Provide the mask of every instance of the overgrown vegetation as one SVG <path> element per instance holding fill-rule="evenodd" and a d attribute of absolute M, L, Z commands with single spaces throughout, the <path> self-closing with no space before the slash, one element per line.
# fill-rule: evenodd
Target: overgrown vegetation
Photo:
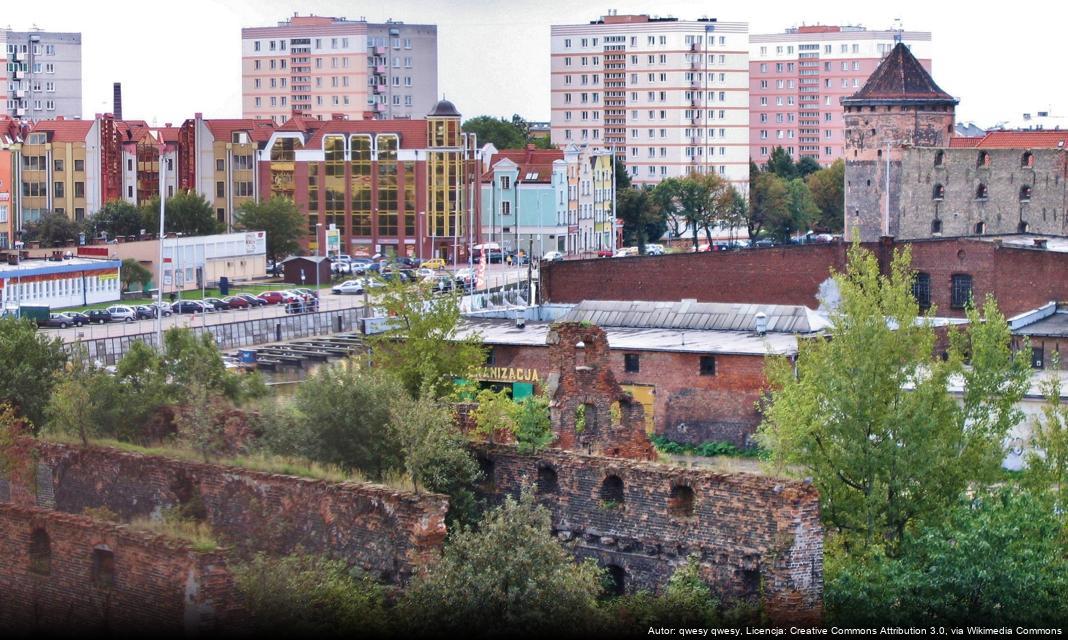
<path fill-rule="evenodd" d="M 649 438 L 659 452 L 671 455 L 687 455 L 705 457 L 721 456 L 759 459 L 764 460 L 769 458 L 769 452 L 759 447 L 741 448 L 736 447 L 733 443 L 717 441 L 706 441 L 699 444 L 683 443 L 673 441 L 662 435 L 656 434 Z"/>

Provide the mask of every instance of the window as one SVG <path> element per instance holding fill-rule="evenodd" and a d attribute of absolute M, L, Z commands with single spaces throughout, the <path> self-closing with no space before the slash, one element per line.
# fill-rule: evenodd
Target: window
<path fill-rule="evenodd" d="M 1031 198 L 1031 187 L 1028 185 L 1024 185 L 1020 187 L 1019 194 L 1019 202 L 1030 202 Z"/>
<path fill-rule="evenodd" d="M 96 586 L 107 588 L 114 585 L 114 556 L 111 550 L 100 548 L 93 549 L 91 575 L 92 581 Z"/>
<path fill-rule="evenodd" d="M 972 298 L 972 277 L 967 274 L 956 274 L 952 276 L 951 285 L 951 308 L 956 309 L 962 309 L 969 303 Z"/>
<path fill-rule="evenodd" d="M 691 487 L 684 485 L 677 485 L 672 487 L 669 498 L 668 507 L 669 514 L 674 517 L 690 517 L 694 515 L 694 510 L 695 494 Z"/>
<path fill-rule="evenodd" d="M 931 233 L 934 235 L 940 235 L 942 232 L 942 221 L 938 219 L 932 220 L 931 229 Z"/>
<path fill-rule="evenodd" d="M 39 528 L 32 531 L 29 551 L 30 561 L 30 572 L 40 575 L 50 575 L 51 571 L 51 558 L 50 539 L 46 531 Z"/>
<path fill-rule="evenodd" d="M 975 194 L 975 199 L 977 200 L 984 201 L 988 199 L 988 190 L 985 184 L 980 183 L 977 188 Z"/>
<path fill-rule="evenodd" d="M 216 197 L 221 198 L 225 197 L 225 183 L 221 181 L 217 181 L 216 186 Z"/>
<path fill-rule="evenodd" d="M 622 479 L 616 475 L 609 475 L 604 480 L 600 492 L 600 498 L 605 507 L 615 507 L 620 506 L 625 502 L 624 485 Z M 589 408 L 593 405 L 585 405 L 588 414 Z"/>
<path fill-rule="evenodd" d="M 1044 349 L 1041 345 L 1036 347 L 1032 347 L 1031 363 L 1032 368 L 1039 369 L 1044 369 Z"/>
<path fill-rule="evenodd" d="M 981 222 L 976 223 L 975 228 L 975 235 L 982 235 L 986 232 L 986 227 L 985 222 Z"/>
<path fill-rule="evenodd" d="M 932 200 L 936 201 L 940 201 L 944 199 L 944 194 L 945 190 L 943 184 L 935 184 L 932 191 Z"/>
<path fill-rule="evenodd" d="M 84 172 L 84 160 L 76 159 L 74 162 L 74 172 Z"/>
<path fill-rule="evenodd" d="M 714 356 L 700 356 L 700 364 L 699 373 L 703 376 L 712 376 L 716 374 L 716 364 Z"/>
<path fill-rule="evenodd" d="M 939 167 L 943 166 L 944 162 L 944 151 L 940 150 L 935 153 L 934 162 L 934 167 Z"/>
<path fill-rule="evenodd" d="M 930 274 L 922 272 L 916 272 L 912 287 L 913 295 L 916 300 L 921 311 L 925 311 L 931 306 L 930 289 Z"/>
<path fill-rule="evenodd" d="M 56 198 L 60 198 L 64 197 L 64 182 L 54 182 L 53 196 Z"/>
<path fill-rule="evenodd" d="M 1026 152 L 1022 154 L 1021 161 L 1021 168 L 1032 168 L 1034 165 L 1034 158 L 1032 152 Z"/>
<path fill-rule="evenodd" d="M 558 479 L 557 472 L 549 465 L 539 467 L 537 483 L 536 487 L 537 493 L 542 494 L 554 493 L 558 491 Z"/>
<path fill-rule="evenodd" d="M 990 157 L 987 151 L 981 151 L 978 155 L 976 165 L 977 168 L 988 167 L 990 164 Z"/>
<path fill-rule="evenodd" d="M 624 370 L 628 373 L 638 373 L 640 370 L 640 360 L 638 354 L 624 354 Z"/>

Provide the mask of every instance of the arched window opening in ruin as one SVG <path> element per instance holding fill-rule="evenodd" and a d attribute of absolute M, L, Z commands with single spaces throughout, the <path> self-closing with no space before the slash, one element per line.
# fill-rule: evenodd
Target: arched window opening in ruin
<path fill-rule="evenodd" d="M 575 346 L 575 364 L 576 368 L 586 366 L 587 358 L 586 359 L 585 343 L 580 341 Z"/>
<path fill-rule="evenodd" d="M 94 585 L 105 588 L 112 587 L 115 581 L 115 573 L 114 556 L 112 551 L 104 548 L 97 548 L 93 550 L 92 561 L 91 578 Z"/>
<path fill-rule="evenodd" d="M 986 231 L 986 227 L 985 222 L 978 222 L 975 226 L 975 235 L 983 235 Z"/>
<path fill-rule="evenodd" d="M 990 166 L 990 158 L 989 153 L 985 151 L 981 151 L 978 155 L 976 164 L 977 168 L 986 167 Z"/>
<path fill-rule="evenodd" d="M 1031 195 L 1032 191 L 1030 185 L 1024 185 L 1020 187 L 1019 194 L 1019 198 L 1020 202 L 1029 202 L 1031 199 Z"/>
<path fill-rule="evenodd" d="M 935 153 L 934 159 L 934 166 L 939 167 L 943 166 L 944 162 L 944 151 L 940 150 Z"/>
<path fill-rule="evenodd" d="M 51 571 L 51 556 L 50 539 L 47 533 L 44 529 L 39 528 L 32 531 L 29 551 L 30 561 L 30 572 L 40 575 L 50 575 Z"/>
<path fill-rule="evenodd" d="M 603 504 L 608 508 L 613 508 L 623 505 L 625 500 L 624 495 L 624 485 L 622 479 L 616 475 L 609 475 L 603 481 L 600 492 L 600 498 Z"/>
<path fill-rule="evenodd" d="M 559 489 L 557 472 L 550 466 L 542 466 L 538 468 L 538 474 L 536 487 L 539 494 L 547 494 L 556 493 Z"/>
<path fill-rule="evenodd" d="M 576 406 L 575 415 L 575 429 L 576 433 L 582 433 L 590 429 L 596 428 L 598 421 L 598 414 L 596 405 L 587 403 Z"/>
<path fill-rule="evenodd" d="M 684 485 L 677 485 L 672 487 L 668 502 L 669 513 L 675 517 L 689 517 L 694 514 L 695 494 L 691 487 Z"/>
<path fill-rule="evenodd" d="M 1032 153 L 1028 151 L 1023 153 L 1021 157 L 1021 168 L 1032 168 L 1034 165 L 1034 157 Z"/>
<path fill-rule="evenodd" d="M 931 224 L 931 230 L 932 234 L 942 234 L 942 221 L 938 219 L 934 219 Z"/>
<path fill-rule="evenodd" d="M 1029 230 L 1029 224 L 1025 221 L 1021 221 L 1018 225 L 1018 233 L 1027 233 Z"/>
<path fill-rule="evenodd" d="M 606 569 L 608 585 L 607 591 L 612 595 L 619 596 L 624 595 L 626 591 L 626 573 L 624 569 L 616 565 L 608 565 Z"/>
<path fill-rule="evenodd" d="M 944 199 L 945 191 L 943 184 L 935 184 L 932 191 L 932 199 L 936 201 L 940 201 Z"/>
<path fill-rule="evenodd" d="M 986 184 L 979 184 L 976 190 L 975 197 L 978 200 L 986 200 L 988 197 L 988 190 Z"/>
<path fill-rule="evenodd" d="M 881 159 L 883 154 L 881 149 L 877 150 L 877 157 Z"/>
<path fill-rule="evenodd" d="M 476 458 L 481 474 L 480 484 L 485 491 L 495 491 L 495 466 L 493 461 L 488 458 L 477 456 Z"/>

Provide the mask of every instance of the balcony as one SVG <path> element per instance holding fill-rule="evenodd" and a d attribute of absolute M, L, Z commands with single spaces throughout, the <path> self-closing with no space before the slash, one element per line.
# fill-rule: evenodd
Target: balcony
<path fill-rule="evenodd" d="M 691 88 L 700 88 L 701 86 L 701 81 L 695 78 L 696 79 L 692 79 L 690 84 Z"/>
<path fill-rule="evenodd" d="M 386 105 L 382 103 L 378 103 L 374 105 L 374 111 L 377 113 L 384 113 L 386 110 Z"/>
<path fill-rule="evenodd" d="M 386 86 L 381 84 L 375 84 L 373 88 L 374 93 L 377 94 L 382 94 L 385 92 Z"/>
<path fill-rule="evenodd" d="M 376 65 L 373 69 L 373 73 L 380 75 L 384 75 L 386 72 L 386 66 L 384 65 Z"/>
<path fill-rule="evenodd" d="M 388 49 L 384 46 L 374 46 L 373 49 L 373 55 L 385 55 Z"/>

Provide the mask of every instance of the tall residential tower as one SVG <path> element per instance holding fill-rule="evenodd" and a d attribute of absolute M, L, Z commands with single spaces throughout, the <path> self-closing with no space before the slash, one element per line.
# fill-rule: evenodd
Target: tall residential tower
<path fill-rule="evenodd" d="M 392 21 L 378 24 L 332 17 L 295 15 L 273 27 L 242 28 L 242 109 L 244 118 L 272 119 L 279 125 L 294 115 L 325 121 L 339 114 L 348 119 L 385 119 L 422 118 L 437 102 L 437 28 L 433 25 L 415 25 Z"/>
<path fill-rule="evenodd" d="M 4 97 L 0 113 L 21 119 L 32 120 L 49 119 L 59 117 L 80 118 L 82 114 L 82 81 L 81 34 L 39 31 L 22 32 L 0 29 L 0 51 L 4 56 L 4 64 L 0 66 L 0 96 Z"/>
<path fill-rule="evenodd" d="M 859 26 L 828 26 L 816 25 L 791 28 L 782 33 L 750 36 L 749 77 L 750 156 L 758 165 L 766 162 L 775 147 L 781 146 L 797 160 L 808 156 L 826 165 L 844 156 L 846 143 L 843 110 L 840 100 L 857 92 L 892 49 L 897 39 L 905 43 L 927 71 L 931 70 L 931 33 L 883 30 L 869 31 Z"/>
<path fill-rule="evenodd" d="M 748 180 L 749 140 L 748 24 L 743 22 L 720 22 L 710 17 L 691 21 L 640 15 L 618 15 L 613 12 L 587 24 L 551 26 L 551 141 L 556 145 L 596 146 L 614 150 L 637 183 L 655 183 L 668 177 L 715 172 L 743 187 Z"/>

